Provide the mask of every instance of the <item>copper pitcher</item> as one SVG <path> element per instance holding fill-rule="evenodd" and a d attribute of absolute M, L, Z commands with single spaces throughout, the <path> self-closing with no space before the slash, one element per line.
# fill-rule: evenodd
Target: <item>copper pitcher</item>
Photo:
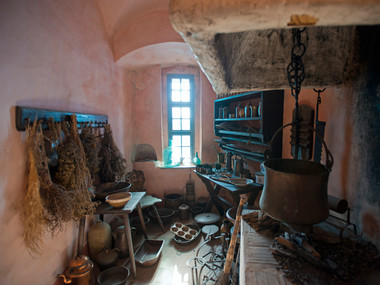
<path fill-rule="evenodd" d="M 82 285 L 89 285 L 91 280 L 91 272 L 93 268 L 94 264 L 89 258 L 90 257 L 83 255 L 81 255 L 71 260 L 68 267 L 63 274 L 58 275 L 57 278 L 62 277 L 65 284 L 68 284 L 73 282 L 73 284 Z"/>

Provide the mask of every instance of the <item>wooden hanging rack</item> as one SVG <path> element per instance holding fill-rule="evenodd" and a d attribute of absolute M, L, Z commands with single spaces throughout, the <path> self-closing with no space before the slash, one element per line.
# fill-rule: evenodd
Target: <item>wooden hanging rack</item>
<path fill-rule="evenodd" d="M 15 114 L 16 118 L 15 120 L 16 124 L 16 129 L 19 131 L 25 131 L 25 127 L 28 123 L 31 124 L 36 120 L 41 121 L 41 125 L 43 129 L 48 129 L 47 123 L 49 118 L 53 118 L 55 122 L 65 121 L 69 121 L 70 116 L 74 114 L 77 116 L 78 128 L 82 124 L 91 124 L 92 127 L 103 127 L 103 125 L 108 124 L 108 116 L 100 114 L 90 114 L 61 111 L 28 107 L 20 106 L 16 106 L 16 110 Z"/>

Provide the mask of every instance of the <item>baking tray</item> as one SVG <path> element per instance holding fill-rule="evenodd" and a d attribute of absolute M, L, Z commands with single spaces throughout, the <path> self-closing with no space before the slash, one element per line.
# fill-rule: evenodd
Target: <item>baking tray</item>
<path fill-rule="evenodd" d="M 193 237 L 191 240 L 188 240 L 179 236 L 175 235 L 174 237 L 174 241 L 179 244 L 184 245 L 190 244 L 191 243 L 199 236 L 200 232 L 200 227 L 195 224 L 187 224 L 186 226 L 197 231 L 197 232 Z"/>
<path fill-rule="evenodd" d="M 163 247 L 164 244 L 164 240 L 156 240 L 146 239 L 140 247 L 135 254 L 135 262 L 140 265 L 143 266 L 151 266 L 155 264 L 158 260 L 161 254 Z"/>

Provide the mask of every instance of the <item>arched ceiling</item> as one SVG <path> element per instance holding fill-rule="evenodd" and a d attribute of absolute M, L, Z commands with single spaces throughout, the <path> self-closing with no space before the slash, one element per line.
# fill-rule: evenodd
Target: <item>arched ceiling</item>
<path fill-rule="evenodd" d="M 99 9 L 104 21 L 105 27 L 112 44 L 115 61 L 120 65 L 127 68 L 134 68 L 145 67 L 150 64 L 160 64 L 164 65 L 177 63 L 186 64 L 196 64 L 195 57 L 182 38 L 173 28 L 169 19 L 169 4 L 170 0 L 108 0 L 97 0 Z"/>

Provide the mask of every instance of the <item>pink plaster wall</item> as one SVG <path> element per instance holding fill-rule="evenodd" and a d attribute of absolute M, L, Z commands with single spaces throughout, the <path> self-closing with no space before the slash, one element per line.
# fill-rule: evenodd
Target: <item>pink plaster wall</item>
<path fill-rule="evenodd" d="M 352 105 L 349 94 L 346 94 L 347 90 L 339 89 L 327 89 L 324 93 L 320 93 L 322 102 L 319 108 L 319 120 L 326 122 L 325 135 L 325 141 L 334 158 L 334 165 L 330 174 L 329 181 L 329 194 L 333 195 L 340 198 L 348 199 L 349 186 L 347 182 L 350 170 L 350 162 L 352 158 L 350 147 L 350 142 L 352 134 L 352 119 L 350 107 Z M 311 107 L 315 110 L 317 97 L 317 93 L 310 89 L 305 89 L 301 91 L 299 103 L 307 105 Z M 295 104 L 294 97 L 292 97 L 289 90 L 286 90 L 284 101 L 284 124 L 291 122 L 291 114 Z M 290 126 L 284 130 L 283 141 L 283 158 L 292 158 L 290 154 Z M 322 164 L 325 164 L 325 153 L 323 148 Z"/>
<path fill-rule="evenodd" d="M 159 10 L 146 13 L 139 17 L 135 18 L 126 25 L 120 26 L 113 37 L 113 44 L 115 61 L 119 60 L 120 58 L 129 53 L 140 48 L 154 44 L 166 42 L 183 42 L 183 40 L 179 34 L 175 32 L 169 20 L 168 10 Z"/>
<path fill-rule="evenodd" d="M 46 235 L 45 245 L 40 256 L 32 257 L 25 248 L 22 237 L 23 228 L 20 218 L 20 206 L 25 190 L 24 186 L 26 162 L 25 157 L 25 133 L 16 131 L 14 119 L 14 105 L 20 105 L 83 112 L 108 114 L 110 123 L 113 127 L 116 143 L 124 153 L 129 153 L 131 148 L 130 102 L 127 93 L 130 87 L 124 84 L 124 74 L 114 63 L 113 56 L 97 6 L 91 0 L 61 1 L 45 1 L 6 0 L 0 2 L 0 33 L 1 37 L 0 52 L 0 83 L 1 93 L 0 156 L 2 160 L 0 166 L 0 227 L 2 231 L 0 238 L 0 284 L 54 284 L 56 274 L 61 273 L 76 252 L 77 226 L 69 223 L 64 231 L 53 237 Z"/>
<path fill-rule="evenodd" d="M 162 71 L 161 66 L 154 66 L 136 71 L 130 72 L 130 79 L 133 83 L 135 88 L 133 95 L 133 141 L 135 144 L 144 143 L 150 143 L 155 148 L 159 160 L 162 160 L 162 151 L 167 145 L 167 133 L 162 137 L 162 132 L 167 122 L 161 120 L 161 116 L 165 117 L 167 114 L 162 107 L 165 94 L 161 94 L 167 79 L 161 77 Z M 197 72 L 196 78 L 199 78 L 199 91 L 197 97 L 197 107 L 200 113 L 200 118 L 195 120 L 196 127 L 199 131 L 199 137 L 196 137 L 196 150 L 201 156 L 202 162 L 215 162 L 215 156 L 211 145 L 217 145 L 213 141 L 215 137 L 213 131 L 213 102 L 215 98 L 215 94 L 207 79 L 198 68 L 176 67 L 178 68 L 166 68 L 163 70 L 176 70 L 177 73 L 184 72 L 188 69 Z M 183 168 L 156 168 L 153 162 L 134 162 L 134 168 L 143 171 L 146 179 L 145 186 L 148 193 L 162 197 L 166 194 L 173 193 L 180 193 L 185 194 L 185 186 L 189 176 L 189 171 L 195 169 Z M 196 184 L 196 197 L 207 196 L 205 188 L 198 178 L 192 173 L 192 178 Z M 200 147 L 200 140 L 202 147 Z"/>
<path fill-rule="evenodd" d="M 347 200 L 350 208 L 352 209 L 351 219 L 358 227 L 358 233 L 368 238 L 374 242 L 379 249 L 380 245 L 380 208 L 378 202 L 378 192 L 375 192 L 379 185 L 371 184 L 377 178 L 368 176 L 373 174 L 373 170 L 365 168 L 369 160 L 373 160 L 373 157 L 378 157 L 377 153 L 368 153 L 368 151 L 376 145 L 371 147 L 368 143 L 370 140 L 362 130 L 367 128 L 368 122 L 365 122 L 365 126 L 358 122 L 360 117 L 366 114 L 360 114 L 357 107 L 361 104 L 366 104 L 369 108 L 368 102 L 359 101 L 364 99 L 358 94 L 369 92 L 363 84 L 356 79 L 353 83 L 346 84 L 341 88 L 328 89 L 321 94 L 322 102 L 320 106 L 319 121 L 326 121 L 325 137 L 325 141 L 334 158 L 334 164 L 329 177 L 328 194 Z M 293 98 L 288 90 L 285 92 L 284 109 L 284 124 L 290 122 L 291 113 L 295 103 Z M 300 104 L 305 104 L 315 108 L 317 98 L 316 93 L 310 89 L 308 90 L 302 90 L 300 96 Z M 283 157 L 290 158 L 290 131 L 288 127 L 284 133 L 283 142 Z M 371 133 L 370 135 L 377 139 L 379 134 Z M 325 164 L 325 157 L 323 152 L 322 163 Z M 374 120 L 373 114 L 369 120 Z M 372 92 L 370 96 L 375 96 Z M 362 88 L 354 87 L 356 85 Z"/>

